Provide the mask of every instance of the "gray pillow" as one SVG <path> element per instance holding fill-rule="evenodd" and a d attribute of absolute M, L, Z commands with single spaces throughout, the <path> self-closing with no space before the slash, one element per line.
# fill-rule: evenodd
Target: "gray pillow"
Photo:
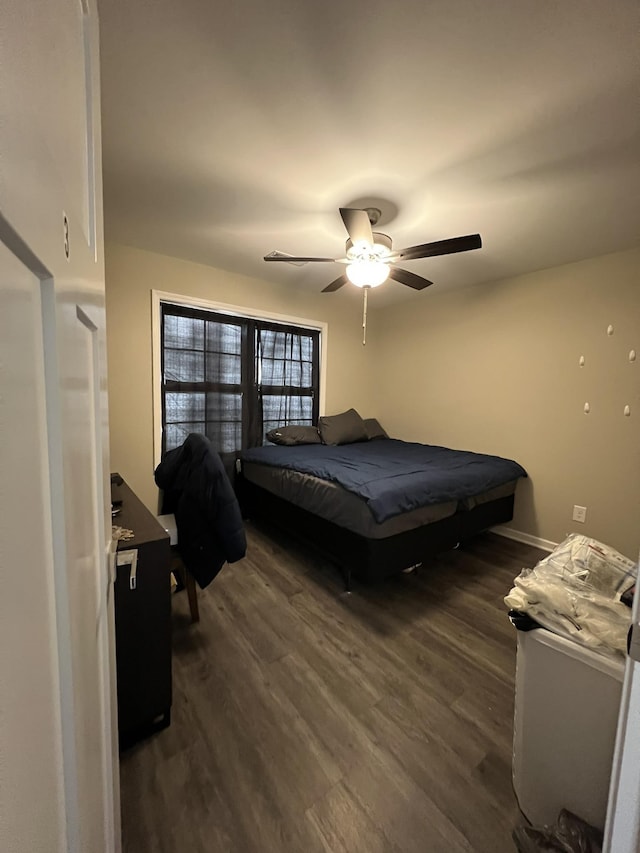
<path fill-rule="evenodd" d="M 339 445 L 368 440 L 365 423 L 354 408 L 337 415 L 320 417 L 318 423 L 318 429 L 322 442 L 327 445 Z"/>
<path fill-rule="evenodd" d="M 270 431 L 266 434 L 266 438 L 274 444 L 291 446 L 296 445 L 322 443 L 317 428 L 313 426 L 297 425 L 288 425 L 290 426 L 279 427 Z"/>
<path fill-rule="evenodd" d="M 368 440 L 380 439 L 384 439 L 389 437 L 385 430 L 384 430 L 376 418 L 366 418 L 364 422 L 367 433 Z"/>

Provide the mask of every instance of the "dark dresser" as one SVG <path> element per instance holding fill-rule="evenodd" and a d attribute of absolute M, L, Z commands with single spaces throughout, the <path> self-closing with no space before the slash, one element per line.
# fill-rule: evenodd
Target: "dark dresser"
<path fill-rule="evenodd" d="M 111 501 L 121 511 L 112 518 L 112 524 L 134 531 L 134 538 L 118 542 L 116 558 L 115 607 L 118 719 L 120 746 L 125 748 L 146 735 L 169 725 L 172 695 L 171 652 L 171 591 L 170 576 L 171 556 L 169 535 L 118 474 L 112 474 Z"/>

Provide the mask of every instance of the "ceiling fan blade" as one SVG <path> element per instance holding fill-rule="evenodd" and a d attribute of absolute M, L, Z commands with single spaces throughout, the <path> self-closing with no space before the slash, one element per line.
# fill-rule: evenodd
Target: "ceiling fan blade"
<path fill-rule="evenodd" d="M 266 262 L 284 262 L 296 264 L 305 264 L 311 262 L 333 263 L 341 261 L 332 258 L 312 257 L 298 257 L 275 251 L 263 257 Z"/>
<path fill-rule="evenodd" d="M 482 247 L 482 241 L 479 234 L 470 235 L 442 240 L 406 248 L 398 250 L 392 253 L 391 260 L 409 260 L 421 258 L 432 257 L 468 251 L 478 249 Z"/>
<path fill-rule="evenodd" d="M 433 284 L 433 282 L 406 270 L 392 267 L 389 273 L 389 277 L 416 290 L 421 290 Z"/>
<path fill-rule="evenodd" d="M 365 210 L 346 208 L 340 208 L 340 213 L 346 229 L 353 244 L 364 242 L 369 245 L 373 245 L 373 237 L 371 225 L 368 214 Z"/>
<path fill-rule="evenodd" d="M 348 282 L 347 275 L 343 274 L 332 282 L 326 287 L 321 292 L 334 292 L 340 288 Z"/>

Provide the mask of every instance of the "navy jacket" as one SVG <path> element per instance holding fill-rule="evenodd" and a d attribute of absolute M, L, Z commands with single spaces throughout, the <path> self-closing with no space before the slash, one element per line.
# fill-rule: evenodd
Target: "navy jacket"
<path fill-rule="evenodd" d="M 242 559 L 246 553 L 246 538 L 238 501 L 219 455 L 205 436 L 193 433 L 189 435 L 181 447 L 168 452 L 155 470 L 155 482 L 164 491 L 162 513 L 174 513 L 178 535 L 178 549 L 186 568 L 203 588 L 213 580 L 226 562 L 232 563 Z"/>

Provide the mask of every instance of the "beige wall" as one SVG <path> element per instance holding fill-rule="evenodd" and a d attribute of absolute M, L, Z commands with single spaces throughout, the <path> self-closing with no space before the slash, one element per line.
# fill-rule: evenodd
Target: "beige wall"
<path fill-rule="evenodd" d="M 151 291 L 155 289 L 260 310 L 328 323 L 328 336 L 325 342 L 327 358 L 325 412 L 336 413 L 354 405 L 363 416 L 375 415 L 371 405 L 374 374 L 370 367 L 370 348 L 361 345 L 361 304 L 355 293 L 314 294 L 236 275 L 220 270 L 111 243 L 106 248 L 106 281 L 111 457 L 111 470 L 119 471 L 150 509 L 156 510 L 157 492 L 154 484 L 151 316 Z"/>
<path fill-rule="evenodd" d="M 376 409 L 387 430 L 396 437 L 496 454 L 516 459 L 527 469 L 531 478 L 520 483 L 513 528 L 544 539 L 559 542 L 570 530 L 586 533 L 636 559 L 640 542 L 640 250 L 602 257 L 447 294 L 433 288 L 385 311 L 385 323 L 377 319 L 372 351 L 377 383 Z M 587 506 L 587 524 L 572 522 L 573 504 Z M 633 347 L 638 353 L 639 361 L 630 364 L 628 354 Z M 622 414 L 626 403 L 631 407 L 631 417 Z M 592 408 L 588 415 L 582 411 L 587 400 Z M 614 326 L 614 335 L 607 336 L 608 324 Z M 585 367 L 579 367 L 579 356 L 585 356 Z"/>

